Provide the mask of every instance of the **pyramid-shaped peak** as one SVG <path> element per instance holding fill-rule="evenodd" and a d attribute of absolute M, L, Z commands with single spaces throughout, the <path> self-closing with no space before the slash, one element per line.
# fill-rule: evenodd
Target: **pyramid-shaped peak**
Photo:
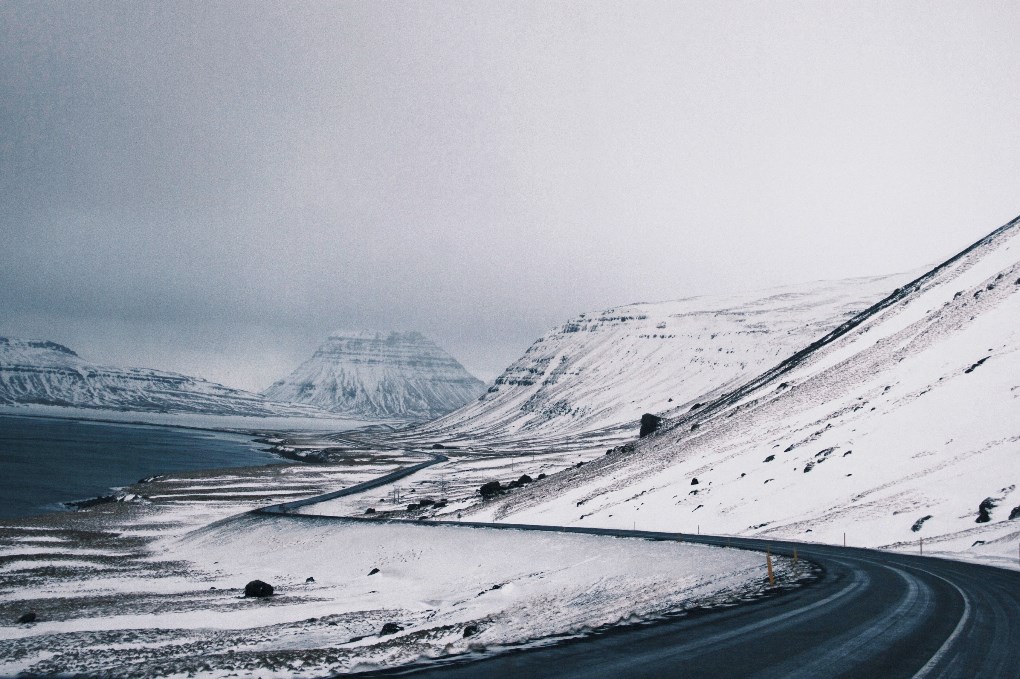
<path fill-rule="evenodd" d="M 308 360 L 287 377 L 273 384 L 264 394 L 275 400 L 314 405 L 320 408 L 360 419 L 428 420 L 454 410 L 480 395 L 484 389 L 483 383 L 471 375 L 451 356 L 419 332 L 359 330 L 333 332 Z"/>

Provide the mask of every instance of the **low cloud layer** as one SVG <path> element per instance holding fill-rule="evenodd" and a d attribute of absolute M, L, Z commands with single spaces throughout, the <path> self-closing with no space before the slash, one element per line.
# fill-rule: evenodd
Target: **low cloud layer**
<path fill-rule="evenodd" d="M 1016 191 L 1020 174 L 1020 58 L 1008 30 L 1020 20 L 1016 6 L 786 3 L 722 6 L 700 3 L 304 3 L 25 3 L 0 4 L 0 333 L 65 341 L 96 360 L 188 371 L 238 386 L 261 389 L 289 369 L 335 328 L 418 329 L 430 335 L 482 378 L 490 379 L 549 327 L 580 311 L 623 303 L 910 269 L 950 254 L 1020 212 Z"/>

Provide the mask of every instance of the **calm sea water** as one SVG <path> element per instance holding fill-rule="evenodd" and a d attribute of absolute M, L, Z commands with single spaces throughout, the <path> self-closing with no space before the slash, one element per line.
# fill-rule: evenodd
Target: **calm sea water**
<path fill-rule="evenodd" d="M 162 473 L 214 468 L 262 465 L 282 461 L 279 457 L 264 451 L 262 445 L 245 436 L 156 426 L 119 424 L 0 415 L 0 517 L 26 516 L 63 509 L 59 503 L 109 494 L 110 488 L 133 483 L 144 477 Z"/>

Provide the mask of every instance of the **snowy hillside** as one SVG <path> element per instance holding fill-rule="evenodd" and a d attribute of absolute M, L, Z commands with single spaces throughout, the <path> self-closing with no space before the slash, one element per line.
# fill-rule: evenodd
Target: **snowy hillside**
<path fill-rule="evenodd" d="M 317 350 L 313 356 L 286 378 L 275 383 L 264 392 L 265 396 L 276 401 L 306 404 L 346 416 L 375 419 L 428 420 L 447 413 L 478 397 L 484 390 L 483 383 L 468 373 L 455 359 L 418 332 L 398 333 L 355 332 L 333 334 Z"/>
<path fill-rule="evenodd" d="M 531 522 L 638 527 L 693 531 L 771 535 L 839 543 L 845 534 L 849 544 L 920 550 L 923 537 L 925 553 L 965 553 L 975 558 L 1015 561 L 1020 522 L 1020 218 L 1003 227 L 745 385 L 695 411 L 676 410 L 668 428 L 638 443 L 635 451 L 609 454 L 579 469 L 552 476 L 482 510 L 478 515 Z"/>
<path fill-rule="evenodd" d="M 326 414 L 311 408 L 272 403 L 261 396 L 181 374 L 146 369 L 99 366 L 83 359 L 70 349 L 54 342 L 0 337 L 0 405 L 28 404 L 97 409 L 252 416 L 322 416 Z"/>
<path fill-rule="evenodd" d="M 435 437 L 504 440 L 508 438 L 562 437 L 618 427 L 631 434 L 643 412 L 660 413 L 676 407 L 685 410 L 715 397 L 793 353 L 884 296 L 909 277 L 902 275 L 805 284 L 728 297 L 699 297 L 665 302 L 632 304 L 578 316 L 539 339 L 495 381 L 483 398 L 417 431 Z"/>

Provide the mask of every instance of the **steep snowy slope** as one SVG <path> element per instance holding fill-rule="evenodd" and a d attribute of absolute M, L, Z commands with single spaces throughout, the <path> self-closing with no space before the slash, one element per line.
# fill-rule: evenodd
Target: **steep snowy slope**
<path fill-rule="evenodd" d="M 610 428 L 634 430 L 642 412 L 658 413 L 677 407 L 685 410 L 721 394 L 821 336 L 909 279 L 905 275 L 806 284 L 729 297 L 699 297 L 666 302 L 633 304 L 578 316 L 538 340 L 495 381 L 483 398 L 417 431 L 435 437 L 504 440 L 508 438 L 564 437 Z"/>
<path fill-rule="evenodd" d="M 417 332 L 399 333 L 355 332 L 334 334 L 327 339 L 310 358 L 286 378 L 273 384 L 263 394 L 272 400 L 308 404 L 342 415 L 373 419 L 428 420 L 447 413 L 478 397 L 484 390 L 484 384 L 466 371 L 455 359 Z"/>
<path fill-rule="evenodd" d="M 273 403 L 258 395 L 179 374 L 145 369 L 98 366 L 83 359 L 70 349 L 54 342 L 0 337 L 0 405 L 35 404 L 119 410 L 254 416 L 322 416 L 326 414 L 311 408 Z"/>
<path fill-rule="evenodd" d="M 645 527 L 723 533 L 752 533 L 840 543 L 844 533 L 849 544 L 920 549 L 922 537 L 926 553 L 967 551 L 971 557 L 1015 561 L 1020 523 L 1020 218 L 1003 227 L 747 384 L 691 413 L 675 412 L 670 428 L 640 442 L 634 452 L 610 454 L 582 468 L 548 478 L 480 511 L 480 515 L 523 521 Z"/>

